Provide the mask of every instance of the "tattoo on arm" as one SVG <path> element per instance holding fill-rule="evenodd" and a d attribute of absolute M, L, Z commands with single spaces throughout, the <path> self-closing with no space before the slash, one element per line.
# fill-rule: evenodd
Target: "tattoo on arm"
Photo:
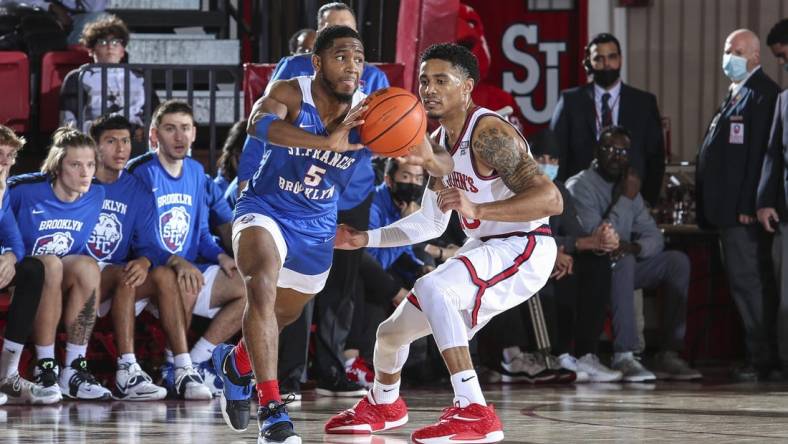
<path fill-rule="evenodd" d="M 522 192 L 528 189 L 533 178 L 542 174 L 535 160 L 509 135 L 494 127 L 489 127 L 482 130 L 477 134 L 473 143 L 474 152 L 487 164 L 495 170 L 509 189 L 516 193 Z"/>
<path fill-rule="evenodd" d="M 96 290 L 94 289 L 82 308 L 78 314 L 74 324 L 67 331 L 69 341 L 76 344 L 85 344 L 89 339 L 96 321 L 96 312 L 95 308 L 96 300 Z"/>

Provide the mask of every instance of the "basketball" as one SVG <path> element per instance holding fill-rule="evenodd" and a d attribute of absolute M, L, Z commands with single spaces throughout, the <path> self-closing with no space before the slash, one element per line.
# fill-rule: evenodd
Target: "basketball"
<path fill-rule="evenodd" d="M 363 117 L 364 123 L 360 128 L 361 142 L 377 154 L 388 157 L 398 157 L 407 155 L 410 148 L 420 143 L 425 135 L 427 124 L 426 114 L 420 102 L 419 98 L 406 90 L 396 87 L 389 87 L 375 92 L 369 96 L 368 108 Z"/>

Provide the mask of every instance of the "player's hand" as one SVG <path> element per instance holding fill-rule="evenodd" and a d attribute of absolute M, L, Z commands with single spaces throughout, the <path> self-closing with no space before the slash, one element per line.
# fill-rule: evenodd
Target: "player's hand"
<path fill-rule="evenodd" d="M 0 255 L 0 288 L 6 288 L 15 276 L 15 266 L 17 259 L 14 253 L 10 251 Z"/>
<path fill-rule="evenodd" d="M 405 162 L 415 165 L 421 165 L 430 176 L 441 177 L 448 175 L 454 169 L 454 163 L 452 158 L 442 146 L 437 144 L 433 144 L 429 136 L 425 134 L 424 138 L 421 143 L 411 148 L 408 155 L 404 157 Z"/>
<path fill-rule="evenodd" d="M 560 246 L 558 250 L 555 263 L 553 272 L 550 277 L 556 279 L 554 280 L 559 280 L 564 277 L 573 273 L 573 259 L 571 255 L 566 254 L 563 246 Z"/>
<path fill-rule="evenodd" d="M 222 270 L 228 278 L 233 278 L 236 271 L 237 267 L 235 260 L 227 254 L 221 253 L 218 257 L 219 265 Z"/>
<path fill-rule="evenodd" d="M 123 277 L 122 275 L 123 284 L 128 287 L 135 288 L 143 284 L 147 277 L 149 269 L 151 265 L 150 261 L 146 257 L 142 257 L 129 261 L 123 269 Z"/>
<path fill-rule="evenodd" d="M 348 250 L 355 250 L 366 246 L 368 242 L 368 235 L 366 231 L 360 231 L 346 224 L 341 224 L 337 226 L 335 241 L 335 249 Z"/>
<path fill-rule="evenodd" d="M 350 151 L 356 151 L 362 149 L 365 145 L 358 143 L 354 144 L 349 142 L 348 137 L 351 129 L 364 123 L 363 114 L 367 108 L 365 100 L 351 109 L 343 121 L 328 137 L 328 150 L 340 153 Z"/>
<path fill-rule="evenodd" d="M 776 232 L 772 226 L 772 222 L 775 223 L 779 223 L 779 217 L 775 209 L 771 207 L 765 207 L 757 210 L 757 218 L 765 230 L 770 233 Z"/>
<path fill-rule="evenodd" d="M 395 202 L 400 211 L 402 218 L 406 217 L 420 210 L 421 207 L 419 203 L 415 201 L 409 202 Z"/>
<path fill-rule="evenodd" d="M 618 234 L 609 222 L 604 222 L 596 228 L 592 234 L 592 238 L 594 239 L 594 249 L 598 251 L 606 252 L 611 252 L 619 248 L 619 244 L 620 240 Z"/>
<path fill-rule="evenodd" d="M 182 258 L 176 255 L 173 255 L 168 263 L 172 267 L 176 274 L 179 290 L 183 293 L 190 295 L 197 295 L 204 284 L 204 278 L 201 272 L 194 265 Z"/>
<path fill-rule="evenodd" d="M 622 191 L 623 195 L 630 199 L 635 199 L 641 188 L 641 180 L 633 168 L 630 167 L 622 177 Z"/>
<path fill-rule="evenodd" d="M 757 220 L 752 215 L 742 214 L 738 214 L 738 222 L 743 225 L 748 225 L 752 224 Z"/>
<path fill-rule="evenodd" d="M 438 199 L 439 209 L 443 212 L 451 210 L 456 210 L 460 215 L 470 219 L 479 219 L 478 214 L 478 205 L 471 202 L 466 197 L 464 192 L 456 188 L 451 187 L 441 190 L 438 194 Z"/>

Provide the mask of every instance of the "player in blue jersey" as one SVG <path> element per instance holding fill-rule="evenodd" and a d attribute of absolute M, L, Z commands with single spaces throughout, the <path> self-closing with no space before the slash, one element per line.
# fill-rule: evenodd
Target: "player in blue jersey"
<path fill-rule="evenodd" d="M 190 353 L 174 349 L 170 353 L 175 353 L 162 370 L 164 382 L 171 387 L 182 378 L 185 364 L 194 363 L 209 388 L 215 393 L 221 390 L 221 379 L 216 378 L 210 359 L 214 345 L 229 339 L 238 332 L 244 305 L 244 286 L 236 269 L 234 259 L 224 253 L 209 231 L 205 189 L 206 176 L 202 164 L 187 156 L 196 137 L 192 109 L 185 101 L 170 100 L 161 104 L 153 114 L 150 131 L 151 146 L 156 150 L 131 160 L 127 171 L 139 178 L 154 195 L 156 211 L 156 233 L 158 242 L 171 255 L 167 263 L 176 270 L 178 286 L 182 294 L 186 295 L 188 311 L 184 332 L 190 323 L 192 314 L 211 319 L 210 325 L 203 335 L 194 345 Z"/>
<path fill-rule="evenodd" d="M 138 179 L 123 169 L 130 157 L 132 125 L 123 116 L 113 115 L 100 118 L 93 122 L 90 131 L 99 148 L 99 162 L 96 172 L 96 183 L 106 191 L 101 214 L 88 243 L 88 253 L 98 261 L 101 272 L 101 303 L 99 309 L 99 318 L 111 314 L 119 354 L 115 382 L 115 395 L 117 399 L 137 401 L 164 399 L 168 390 L 154 384 L 152 378 L 141 369 L 134 353 L 134 319 L 151 301 L 158 309 L 153 312 L 158 314 L 169 343 L 179 350 L 186 351 L 185 313 L 174 270 L 165 264 L 170 255 L 160 247 L 156 237 L 154 199 L 150 190 Z M 195 368 L 188 364 L 176 390 L 186 399 L 212 399 L 212 394 Z"/>
<path fill-rule="evenodd" d="M 357 32 L 347 26 L 326 27 L 318 36 L 313 57 L 315 76 L 276 82 L 269 93 L 255 104 L 249 126 L 250 134 L 267 143 L 265 156 L 258 171 L 238 201 L 233 229 L 233 243 L 236 260 L 246 286 L 247 302 L 243 325 L 244 339 L 235 347 L 220 344 L 214 352 L 214 365 L 222 374 L 225 386 L 222 396 L 222 413 L 229 426 L 236 430 L 245 430 L 249 421 L 248 411 L 253 368 L 260 407 L 258 414 L 260 429 L 258 443 L 300 443 L 279 392 L 277 377 L 278 334 L 281 329 L 298 318 L 305 303 L 323 287 L 331 265 L 339 196 L 355 177 L 358 163 L 368 160 L 369 152 L 358 143 L 358 134 L 351 129 L 363 123 L 360 117 L 365 110 L 358 84 L 364 59 L 364 49 Z M 437 163 L 431 150 L 421 146 L 419 152 L 430 166 Z M 432 169 L 438 175 L 451 169 Z"/>
<path fill-rule="evenodd" d="M 6 184 L 9 171 L 15 162 L 18 150 L 25 144 L 24 139 L 16 136 L 10 128 L 0 125 L 0 289 L 13 288 L 11 303 L 8 309 L 7 320 L 0 357 L 0 404 L 50 404 L 60 401 L 62 397 L 59 388 L 54 386 L 44 387 L 21 377 L 18 368 L 24 345 L 32 331 L 33 324 L 42 294 L 46 273 L 53 271 L 46 269 L 46 262 L 51 267 L 60 267 L 59 260 L 52 256 L 43 261 L 41 257 L 26 256 L 23 242 L 14 214 L 10 209 L 10 199 Z"/>
<path fill-rule="evenodd" d="M 104 195 L 102 188 L 91 185 L 97 162 L 96 145 L 90 137 L 74 129 L 60 127 L 53 136 L 53 142 L 39 173 L 16 176 L 10 179 L 10 206 L 16 216 L 27 254 L 59 256 L 63 272 L 47 275 L 33 333 L 38 359 L 34 373 L 36 382 L 48 387 L 58 384 L 65 397 L 88 400 L 110 400 L 110 391 L 101 386 L 89 372 L 85 358 L 87 346 L 96 318 L 100 273 L 95 260 L 87 255 L 86 247 L 88 239 L 98 221 Z M 65 366 L 59 372 L 54 353 L 56 329 L 62 320 L 67 336 Z"/>

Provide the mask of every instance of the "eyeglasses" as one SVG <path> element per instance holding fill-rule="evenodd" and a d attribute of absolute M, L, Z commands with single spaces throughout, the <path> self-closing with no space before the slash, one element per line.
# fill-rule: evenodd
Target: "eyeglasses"
<path fill-rule="evenodd" d="M 620 156 L 627 154 L 628 154 L 629 148 L 630 147 L 617 147 L 610 145 L 608 146 L 602 146 L 601 149 L 602 150 L 608 153 L 614 154 Z"/>
<path fill-rule="evenodd" d="M 109 46 L 113 47 L 122 46 L 124 45 L 124 41 L 122 39 L 114 38 L 112 39 L 98 39 L 96 42 L 96 46 Z"/>

